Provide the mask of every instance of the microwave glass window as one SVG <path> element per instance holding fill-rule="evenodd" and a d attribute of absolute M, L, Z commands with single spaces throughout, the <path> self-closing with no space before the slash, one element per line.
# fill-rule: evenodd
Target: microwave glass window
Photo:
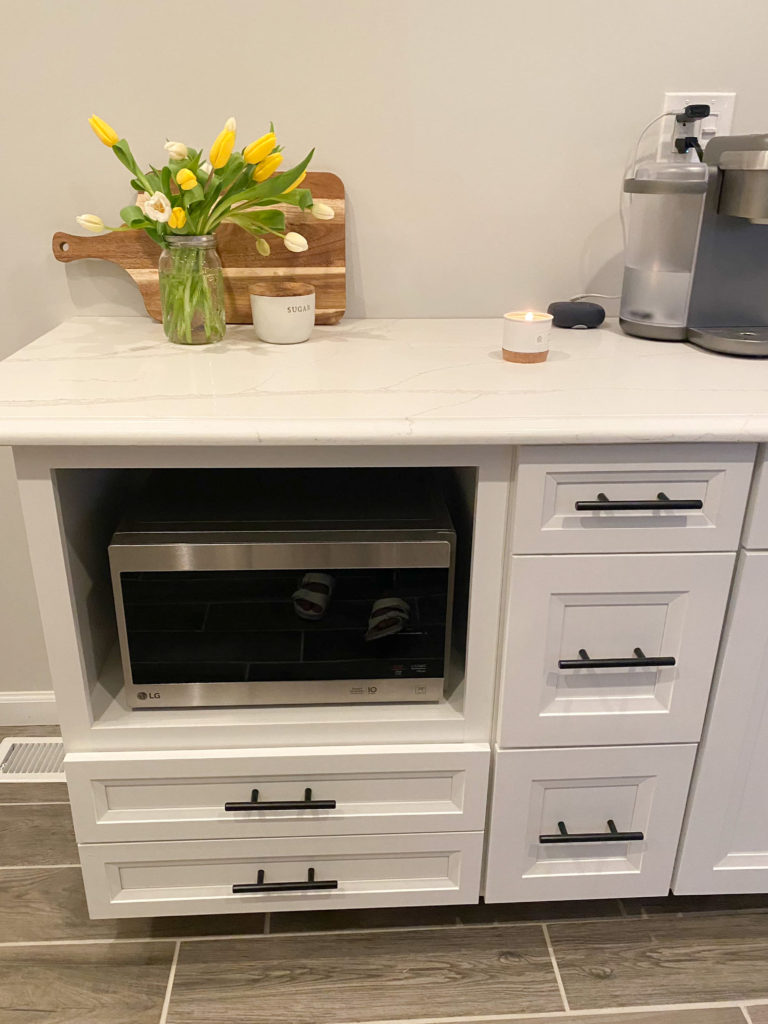
<path fill-rule="evenodd" d="M 302 571 L 122 572 L 120 580 L 133 685 L 219 682 L 336 680 L 443 677 L 449 576 L 448 568 L 412 569 L 399 568 Z"/>

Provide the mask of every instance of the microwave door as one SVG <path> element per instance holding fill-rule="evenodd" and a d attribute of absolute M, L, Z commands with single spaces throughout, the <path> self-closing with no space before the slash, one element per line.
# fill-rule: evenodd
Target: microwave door
<path fill-rule="evenodd" d="M 374 552 L 371 545 L 284 545 L 281 559 L 261 559 L 278 565 L 253 569 L 254 553 L 193 551 L 193 557 L 156 545 L 136 545 L 124 559 L 124 550 L 110 550 L 121 656 L 131 706 L 175 706 L 352 702 L 363 700 L 437 700 L 442 690 L 449 645 L 453 567 L 451 543 L 441 540 L 427 544 L 388 544 Z M 330 587 L 320 587 L 315 615 L 308 615 L 296 599 L 307 576 L 328 578 Z M 341 548 L 331 558 L 330 547 Z"/>

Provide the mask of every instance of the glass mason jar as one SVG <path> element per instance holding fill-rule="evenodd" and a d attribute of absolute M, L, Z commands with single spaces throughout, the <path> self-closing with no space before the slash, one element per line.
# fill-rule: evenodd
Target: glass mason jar
<path fill-rule="evenodd" d="M 166 236 L 167 248 L 163 249 L 158 266 L 164 330 L 169 340 L 175 343 L 193 345 L 213 343 L 222 339 L 226 330 L 222 271 L 214 235 L 191 236 Z"/>

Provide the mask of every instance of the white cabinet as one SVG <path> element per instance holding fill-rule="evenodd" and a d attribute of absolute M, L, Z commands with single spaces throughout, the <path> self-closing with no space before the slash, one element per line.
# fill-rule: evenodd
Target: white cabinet
<path fill-rule="evenodd" d="M 768 549 L 768 445 L 762 445 L 758 456 L 745 524 L 743 544 L 747 549 Z"/>
<path fill-rule="evenodd" d="M 552 900 L 661 895 L 668 892 L 695 751 L 695 744 L 500 751 L 496 753 L 485 896 L 487 902 Z"/>
<path fill-rule="evenodd" d="M 212 840 L 177 842 L 91 844 L 79 847 L 89 909 L 92 918 L 228 913 L 470 903 L 478 902 L 483 840 L 483 832 L 375 836 L 338 836 L 317 838 Z"/>
<path fill-rule="evenodd" d="M 83 843 L 160 840 L 251 838 L 457 831 L 481 831 L 484 827 L 490 753 L 488 744 L 423 744 L 386 746 L 280 748 L 256 750 L 156 751 L 150 759 L 142 752 L 68 754 L 65 763 L 78 842 Z"/>
<path fill-rule="evenodd" d="M 739 539 L 755 456 L 754 444 L 648 445 L 533 446 L 520 449 L 516 481 L 512 543 L 515 553 L 561 553 L 736 550 Z"/>
<path fill-rule="evenodd" d="M 735 558 L 731 553 L 559 556 L 517 556 L 511 559 L 506 609 L 506 631 L 501 670 L 502 701 L 499 740 L 501 747 L 559 746 L 698 741 L 701 732 Z"/>
<path fill-rule="evenodd" d="M 740 554 L 736 582 L 725 632 L 725 642 L 709 718 L 701 746 L 673 889 L 681 894 L 768 892 L 768 606 L 768 552 L 749 552 Z"/>

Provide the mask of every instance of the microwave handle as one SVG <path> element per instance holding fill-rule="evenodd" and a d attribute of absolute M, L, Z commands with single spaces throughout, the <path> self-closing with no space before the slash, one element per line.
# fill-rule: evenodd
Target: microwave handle
<path fill-rule="evenodd" d="M 312 800 L 312 788 L 306 788 L 303 801 L 259 801 L 259 789 L 252 790 L 251 802 L 226 802 L 223 809 L 228 812 L 257 811 L 319 810 L 326 810 L 335 809 L 337 805 L 336 800 Z"/>

